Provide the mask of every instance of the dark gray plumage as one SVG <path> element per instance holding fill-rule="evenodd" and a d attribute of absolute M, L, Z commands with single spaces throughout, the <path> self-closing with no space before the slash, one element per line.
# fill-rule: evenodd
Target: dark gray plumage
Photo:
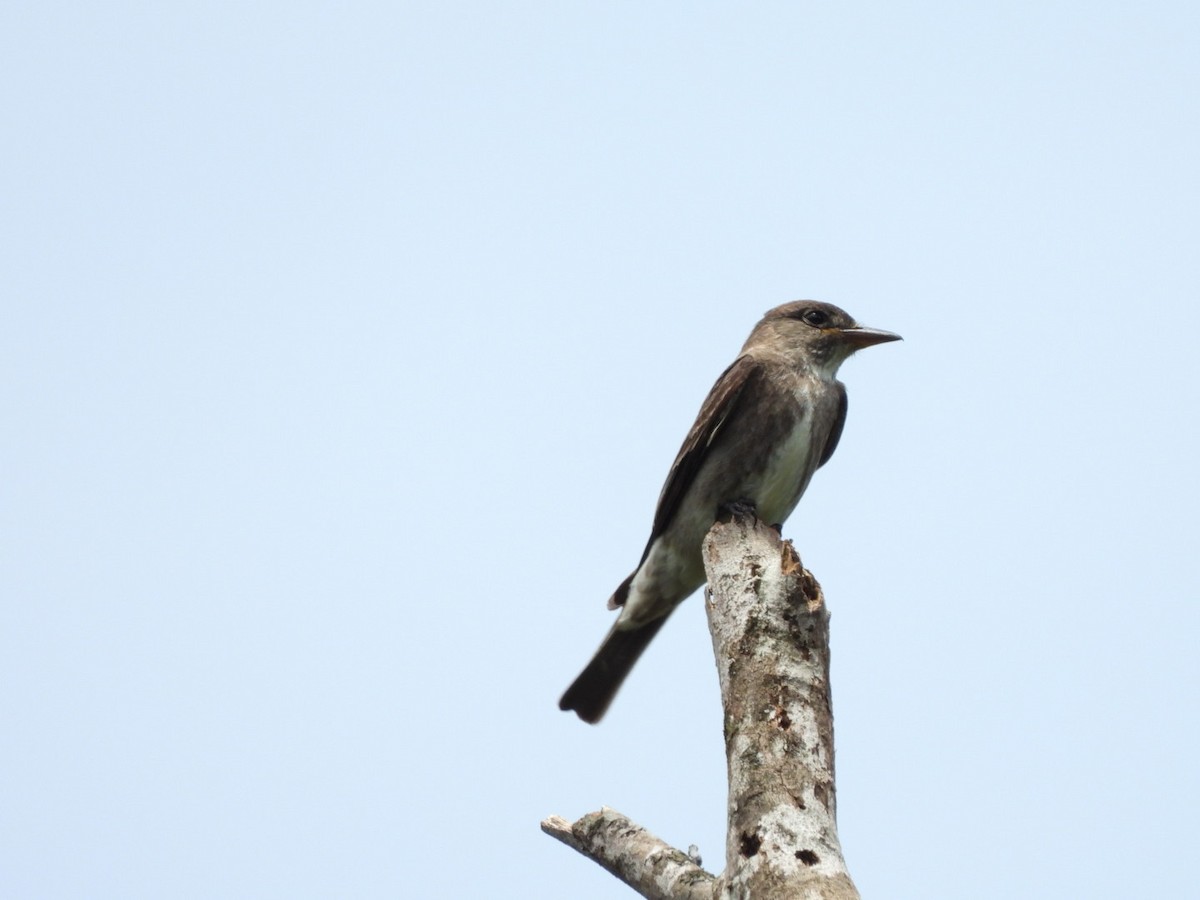
<path fill-rule="evenodd" d="M 574 710 L 585 722 L 598 722 L 636 661 L 676 606 L 705 582 L 700 544 L 725 505 L 748 502 L 761 520 L 781 525 L 798 503 L 814 472 L 831 457 L 841 436 L 847 408 L 845 388 L 835 377 L 840 364 L 857 349 L 900 338 L 896 334 L 861 327 L 839 307 L 813 301 L 797 301 L 770 310 L 752 331 L 737 359 L 718 378 L 677 456 L 660 495 L 649 540 L 636 570 L 614 591 L 608 606 L 622 611 L 592 660 L 559 700 L 561 710 Z"/>

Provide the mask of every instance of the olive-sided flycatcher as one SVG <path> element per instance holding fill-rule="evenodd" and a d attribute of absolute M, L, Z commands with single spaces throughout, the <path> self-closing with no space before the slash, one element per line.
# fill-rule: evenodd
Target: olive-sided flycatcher
<path fill-rule="evenodd" d="M 598 723 L 638 658 L 674 609 L 705 582 L 701 542 L 726 505 L 752 506 L 760 520 L 781 525 L 798 503 L 816 469 L 828 462 L 838 444 L 848 407 L 844 385 L 835 378 L 839 367 L 857 349 L 901 338 L 894 333 L 860 327 L 850 315 L 830 304 L 799 300 L 770 310 L 753 330 L 737 358 L 717 380 L 676 457 L 660 495 L 649 540 L 636 570 L 619 585 L 607 605 L 622 611 L 593 658 L 560 699 L 560 709 L 575 711 L 583 721 Z"/>

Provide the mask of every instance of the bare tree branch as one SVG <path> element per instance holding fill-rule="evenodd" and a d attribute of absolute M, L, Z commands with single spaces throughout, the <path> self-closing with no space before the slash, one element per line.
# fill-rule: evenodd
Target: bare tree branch
<path fill-rule="evenodd" d="M 614 810 L 604 807 L 600 811 L 587 814 L 573 824 L 557 816 L 551 816 L 541 823 L 542 830 L 596 862 L 644 897 L 656 900 L 713 900 L 715 878 L 689 857 Z"/>
<path fill-rule="evenodd" d="M 555 816 L 544 820 L 542 829 L 597 862 L 644 897 L 665 900 L 859 900 L 846 868 L 837 835 L 832 712 L 829 688 L 829 619 L 819 584 L 802 565 L 790 542 L 783 542 L 775 530 L 749 516 L 714 524 L 702 547 L 707 578 L 706 607 L 722 691 L 729 785 L 726 869 L 719 879 L 701 869 L 697 862 L 607 807 L 571 823 Z"/>
<path fill-rule="evenodd" d="M 829 689 L 828 614 L 818 582 L 804 569 L 790 542 L 783 542 L 775 530 L 753 518 L 715 524 L 703 543 L 708 586 L 706 604 L 724 703 L 729 795 L 724 897 L 761 899 L 805 897 L 842 900 L 859 897 L 846 869 L 836 829 L 832 707 Z"/>

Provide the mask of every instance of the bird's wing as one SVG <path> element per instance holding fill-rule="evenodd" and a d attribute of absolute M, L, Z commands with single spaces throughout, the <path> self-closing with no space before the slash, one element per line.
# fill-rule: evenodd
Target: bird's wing
<path fill-rule="evenodd" d="M 708 452 L 726 422 L 737 410 L 740 399 L 744 396 L 747 388 L 763 377 L 763 368 L 749 356 L 741 356 L 728 367 L 717 380 L 704 402 L 695 423 L 686 438 L 672 466 L 659 498 L 651 534 L 642 559 L 644 560 L 654 542 L 668 527 L 707 457 Z"/>
<path fill-rule="evenodd" d="M 832 424 L 818 463 L 818 468 L 827 463 L 832 456 L 838 444 L 843 430 L 848 408 L 847 394 L 844 385 L 838 381 L 837 385 L 838 393 L 838 410 L 835 419 Z"/>

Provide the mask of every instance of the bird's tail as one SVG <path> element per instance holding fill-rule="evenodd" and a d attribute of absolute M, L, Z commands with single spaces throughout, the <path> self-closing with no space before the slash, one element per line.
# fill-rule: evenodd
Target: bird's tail
<path fill-rule="evenodd" d="M 621 685 L 644 650 L 666 620 L 664 616 L 635 628 L 622 628 L 619 623 L 610 631 L 589 663 L 561 697 L 559 704 L 561 710 L 574 710 L 583 721 L 594 724 L 602 718 Z"/>

